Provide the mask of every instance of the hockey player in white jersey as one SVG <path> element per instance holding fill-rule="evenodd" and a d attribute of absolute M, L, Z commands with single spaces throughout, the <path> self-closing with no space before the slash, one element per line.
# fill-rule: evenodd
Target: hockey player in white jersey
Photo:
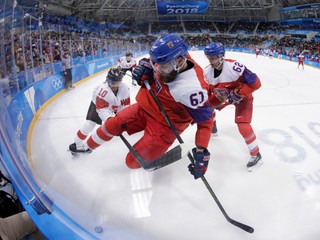
<path fill-rule="evenodd" d="M 231 104 L 235 105 L 235 122 L 241 135 L 244 139 L 249 151 L 251 157 L 247 165 L 248 171 L 251 171 L 262 164 L 262 159 L 256 137 L 251 125 L 253 109 L 253 97 L 252 93 L 261 87 L 261 83 L 259 77 L 254 73 L 250 71 L 247 67 L 235 60 L 227 59 L 224 58 L 225 54 L 225 48 L 220 42 L 213 42 L 206 45 L 204 52 L 210 64 L 205 68 L 204 73 L 205 77 L 209 84 L 209 93 L 211 93 L 209 100 L 211 107 L 220 110 L 225 106 Z"/>
<path fill-rule="evenodd" d="M 130 71 L 132 75 L 133 68 L 134 69 L 137 65 L 135 57 L 134 59 L 132 53 L 128 51 L 124 57 L 120 57 L 118 60 L 118 66 L 125 75 L 127 71 Z M 135 87 L 137 84 L 137 83 L 132 77 L 132 83 Z"/>
<path fill-rule="evenodd" d="M 83 126 L 78 130 L 75 138 L 73 143 L 68 147 L 70 151 L 86 149 L 85 142 L 87 137 L 95 128 L 96 124 L 100 125 L 104 122 L 110 117 L 115 115 L 118 112 L 130 104 L 130 91 L 128 86 L 124 83 L 122 81 L 124 74 L 120 69 L 116 68 L 111 68 L 108 73 L 105 82 L 98 86 L 94 89 L 91 102 L 87 113 L 86 120 Z"/>

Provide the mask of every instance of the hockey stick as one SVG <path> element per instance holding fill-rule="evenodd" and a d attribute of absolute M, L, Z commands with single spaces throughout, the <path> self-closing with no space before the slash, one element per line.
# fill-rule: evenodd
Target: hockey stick
<path fill-rule="evenodd" d="M 121 133 L 119 136 L 132 154 L 142 167 L 146 170 L 153 171 L 173 163 L 181 159 L 186 156 L 189 151 L 189 148 L 184 144 L 180 144 L 177 146 L 168 151 L 158 158 L 155 159 L 151 161 L 147 161 L 143 159 L 140 155 L 127 140 Z"/>
<path fill-rule="evenodd" d="M 219 104 L 216 106 L 210 109 L 215 110 L 219 110 L 220 111 L 227 106 L 230 105 L 228 102 L 221 102 L 223 103 Z"/>
<path fill-rule="evenodd" d="M 128 73 L 124 74 L 132 78 L 132 75 L 129 75 Z"/>
<path fill-rule="evenodd" d="M 254 229 L 251 227 L 242 223 L 236 221 L 229 217 L 225 211 L 223 207 L 204 176 L 201 177 L 201 178 L 206 187 L 215 201 L 228 222 L 238 227 L 247 232 L 252 233 L 254 232 Z M 148 80 L 147 79 L 144 83 L 150 94 L 164 116 L 167 122 L 171 129 L 174 133 L 180 144 L 184 143 L 180 135 L 175 128 L 168 117 L 160 102 L 152 90 L 149 84 Z M 190 152 L 188 152 L 188 157 L 191 162 L 194 163 L 194 159 Z"/>

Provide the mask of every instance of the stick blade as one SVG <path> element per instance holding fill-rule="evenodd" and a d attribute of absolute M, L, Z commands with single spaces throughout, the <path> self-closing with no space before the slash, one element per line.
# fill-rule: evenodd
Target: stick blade
<path fill-rule="evenodd" d="M 253 233 L 254 231 L 255 230 L 251 227 L 242 223 L 238 222 L 234 220 L 230 219 L 230 220 L 229 222 L 234 225 L 249 233 Z"/>
<path fill-rule="evenodd" d="M 180 160 L 186 156 L 189 152 L 189 146 L 183 143 L 184 144 L 180 144 L 171 149 L 158 158 L 152 161 L 148 162 L 144 168 L 145 169 L 151 171 L 158 169 L 173 163 Z"/>

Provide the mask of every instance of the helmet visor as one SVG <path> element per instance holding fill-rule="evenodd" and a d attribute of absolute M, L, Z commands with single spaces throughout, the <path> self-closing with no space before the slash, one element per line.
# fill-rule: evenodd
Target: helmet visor
<path fill-rule="evenodd" d="M 150 64 L 155 71 L 158 72 L 166 74 L 166 73 L 170 73 L 174 70 L 176 70 L 176 62 L 175 60 L 168 62 L 170 63 L 162 64 L 155 63 L 151 60 L 150 59 Z"/>

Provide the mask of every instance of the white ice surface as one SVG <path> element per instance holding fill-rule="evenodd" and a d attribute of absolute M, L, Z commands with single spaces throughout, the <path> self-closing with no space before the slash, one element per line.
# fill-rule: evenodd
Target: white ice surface
<path fill-rule="evenodd" d="M 297 63 L 260 56 L 256 59 L 255 55 L 231 52 L 227 52 L 226 57 L 238 60 L 259 76 L 263 87 L 254 93 L 254 112 L 252 124 L 257 136 L 264 164 L 254 172 L 249 173 L 245 167 L 250 155 L 234 121 L 234 106 L 229 106 L 217 113 L 218 136 L 211 139 L 209 149 L 211 156 L 209 167 L 205 176 L 229 216 L 235 220 L 251 226 L 256 230 L 250 234 L 228 223 L 201 180 L 194 180 L 187 170 L 189 160 L 185 158 L 178 162 L 153 172 L 128 169 L 123 161 L 128 150 L 119 138 L 115 138 L 89 154 L 75 159 L 71 157 L 68 147 L 73 141 L 76 132 L 83 124 L 90 101 L 93 88 L 105 80 L 105 73 L 77 86 L 74 90 L 63 94 L 45 109 L 36 123 L 32 134 L 31 151 L 32 168 L 59 207 L 82 226 L 92 232 L 96 226 L 102 226 L 104 232 L 95 234 L 99 239 L 122 240 L 138 239 L 143 240 L 196 240 L 316 240 L 320 238 L 320 70 L 305 65 L 305 70 L 297 70 Z M 184 142 L 194 143 L 195 126 L 187 129 L 182 135 Z M 202 52 L 190 52 L 196 61 L 203 67 L 208 64 Z M 129 76 L 125 76 L 125 81 L 131 88 L 133 102 L 139 87 L 133 87 Z M 132 144 L 141 137 L 141 133 L 131 136 L 124 134 Z"/>

